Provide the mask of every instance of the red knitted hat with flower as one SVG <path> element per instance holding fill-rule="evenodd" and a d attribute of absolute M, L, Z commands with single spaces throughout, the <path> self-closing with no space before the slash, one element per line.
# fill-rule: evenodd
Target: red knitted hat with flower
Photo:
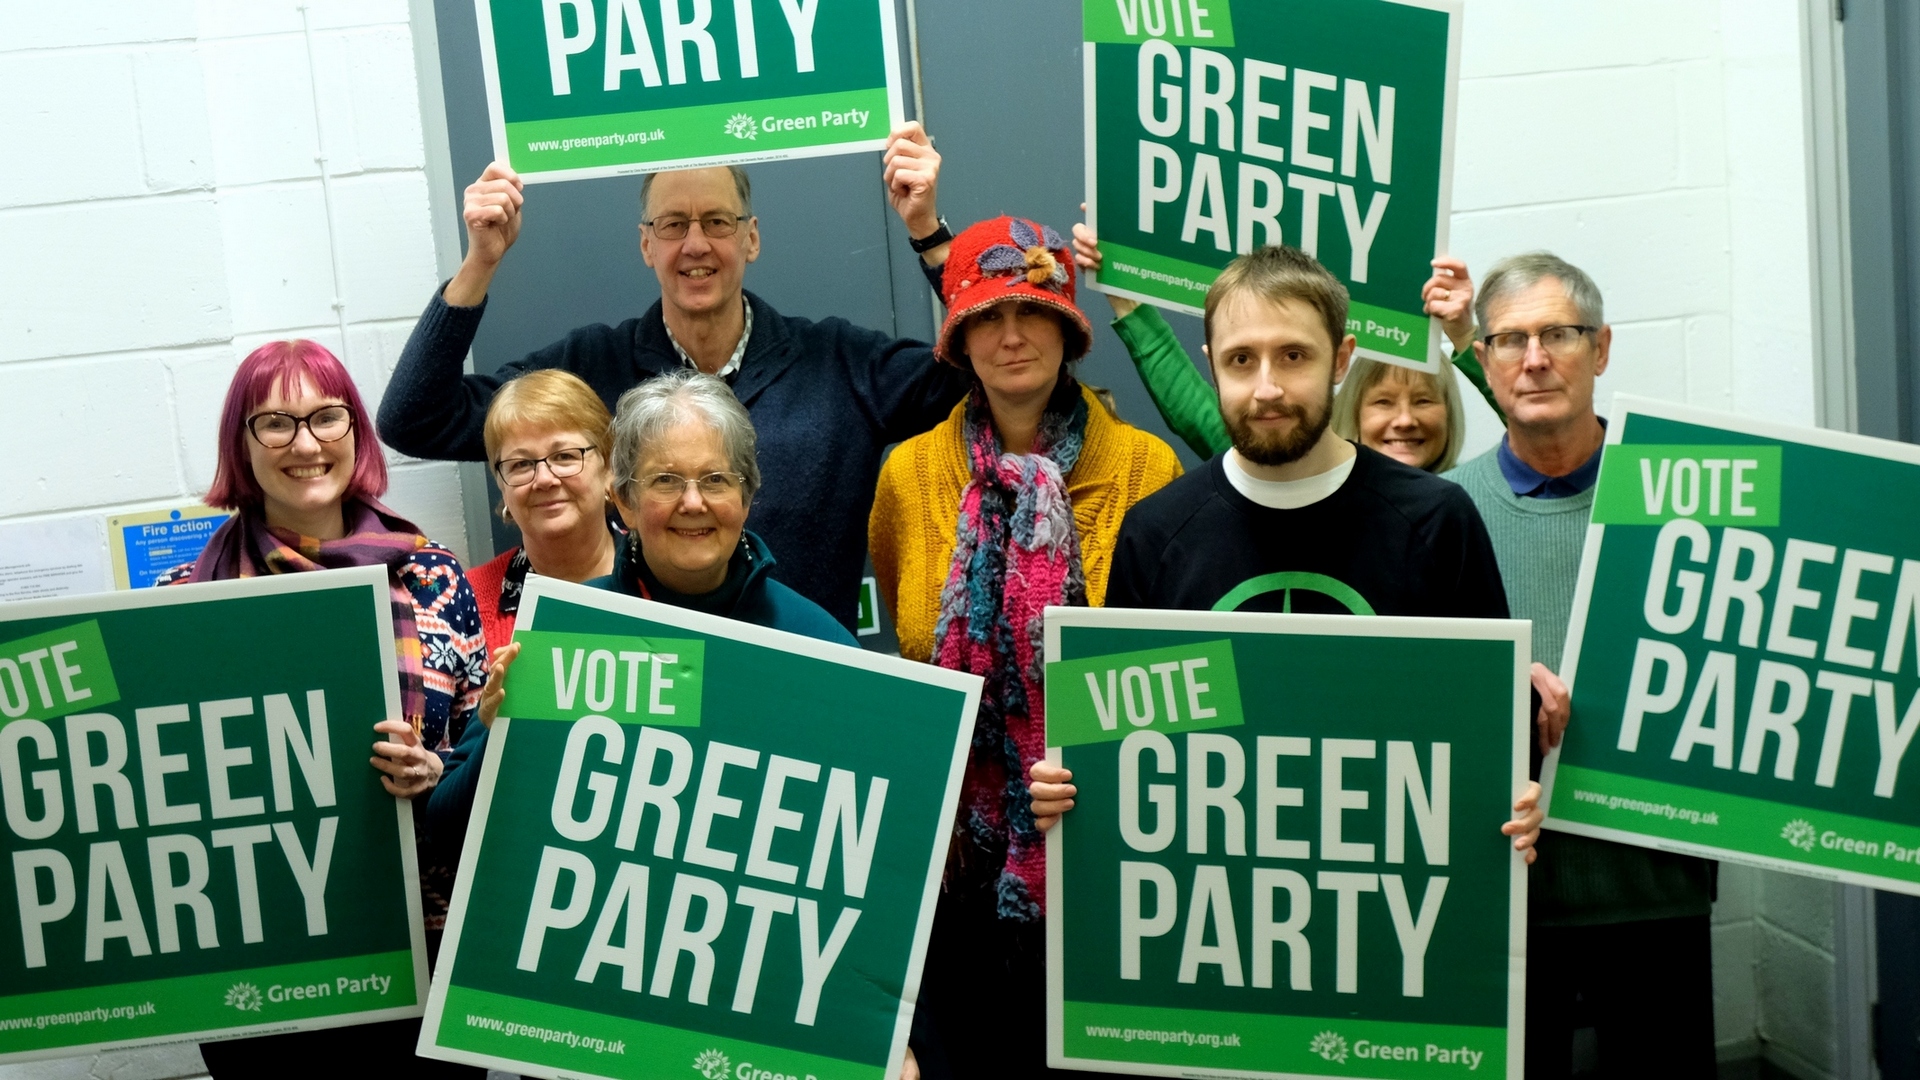
<path fill-rule="evenodd" d="M 934 349 L 937 357 L 958 367 L 970 366 L 956 338 L 962 325 L 971 316 L 1005 300 L 1033 301 L 1050 307 L 1062 314 L 1066 361 L 1086 356 L 1091 347 L 1091 326 L 1076 304 L 1072 254 L 1065 240 L 1050 227 L 1023 219 L 1004 216 L 971 225 L 955 238 L 943 270 L 943 299 L 949 311 Z"/>

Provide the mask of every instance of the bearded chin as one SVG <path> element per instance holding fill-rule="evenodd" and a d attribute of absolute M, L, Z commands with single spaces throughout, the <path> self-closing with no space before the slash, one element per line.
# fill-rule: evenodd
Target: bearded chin
<path fill-rule="evenodd" d="M 1297 420 L 1291 430 L 1284 433 L 1262 434 L 1256 432 L 1245 416 L 1228 419 L 1227 423 L 1234 447 L 1247 460 L 1263 466 L 1277 466 L 1289 464 L 1304 456 L 1315 446 L 1329 426 L 1332 401 L 1328 400 L 1316 413 L 1303 408 L 1291 409 L 1288 414 Z"/>

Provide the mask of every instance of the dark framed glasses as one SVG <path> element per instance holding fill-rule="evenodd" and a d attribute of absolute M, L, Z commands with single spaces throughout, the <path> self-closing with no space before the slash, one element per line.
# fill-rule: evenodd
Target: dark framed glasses
<path fill-rule="evenodd" d="M 266 448 L 282 448 L 294 442 L 301 426 L 306 426 L 317 442 L 332 443 L 343 439 L 354 430 L 355 421 L 352 409 L 345 405 L 330 405 L 301 416 L 281 411 L 261 412 L 247 418 L 246 427 L 255 440 Z"/>
<path fill-rule="evenodd" d="M 502 484 L 511 487 L 530 485 L 536 479 L 539 467 L 544 464 L 555 478 L 565 478 L 579 474 L 584 466 L 586 455 L 594 451 L 593 447 L 563 448 L 541 458 L 517 458 L 503 459 L 495 464 L 495 474 Z"/>

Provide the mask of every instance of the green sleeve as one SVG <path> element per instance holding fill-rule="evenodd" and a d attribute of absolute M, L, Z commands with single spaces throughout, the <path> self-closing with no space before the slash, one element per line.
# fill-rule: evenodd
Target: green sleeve
<path fill-rule="evenodd" d="M 1491 389 L 1484 372 L 1474 352 L 1470 349 L 1454 353 L 1453 364 L 1478 390 L 1494 413 L 1504 425 L 1506 419 Z"/>
<path fill-rule="evenodd" d="M 1127 349 L 1166 425 L 1205 460 L 1225 451 L 1231 444 L 1213 389 L 1197 369 L 1155 306 L 1141 303 L 1132 313 L 1113 321 L 1112 325 Z"/>

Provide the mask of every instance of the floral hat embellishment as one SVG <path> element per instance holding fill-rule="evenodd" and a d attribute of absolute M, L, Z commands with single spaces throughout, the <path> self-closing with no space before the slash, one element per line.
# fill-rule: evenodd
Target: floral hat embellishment
<path fill-rule="evenodd" d="M 1007 275 L 1006 285 L 1011 288 L 1023 281 L 1058 293 L 1068 280 L 1068 271 L 1051 250 L 1065 247 L 1065 241 L 1052 228 L 1015 218 L 1010 221 L 1010 236 L 1018 247 L 1006 244 L 994 244 L 980 254 L 977 265 L 984 274 L 997 277 Z"/>

